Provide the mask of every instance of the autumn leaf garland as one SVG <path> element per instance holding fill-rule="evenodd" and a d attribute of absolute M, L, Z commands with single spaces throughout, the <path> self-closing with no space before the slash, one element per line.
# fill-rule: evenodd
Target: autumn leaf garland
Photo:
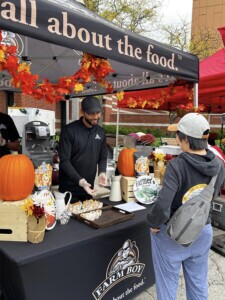
<path fill-rule="evenodd" d="M 199 104 L 198 107 L 195 107 L 193 103 L 194 102 L 189 102 L 186 104 L 181 104 L 176 107 L 179 109 L 180 109 L 184 110 L 188 112 L 203 112 L 205 110 L 205 106 L 203 104 Z"/>
<path fill-rule="evenodd" d="M 116 92 L 117 99 L 120 103 L 121 107 L 122 106 L 124 105 L 125 107 L 139 109 L 152 109 L 150 108 L 158 109 L 164 102 L 169 97 L 163 89 L 160 96 L 158 99 L 154 98 L 148 99 L 144 99 L 141 97 L 128 97 L 128 99 L 124 99 L 124 95 L 127 94 L 122 91 L 117 93 Z"/>
<path fill-rule="evenodd" d="M 155 97 L 151 97 L 151 93 L 149 93 L 149 96 L 145 98 L 144 97 L 134 96 L 126 97 L 126 93 L 122 91 L 116 93 L 117 98 L 120 107 L 128 108 L 143 109 L 160 109 L 160 107 L 174 95 L 178 92 L 177 91 L 176 87 L 178 86 L 182 86 L 183 88 L 184 96 L 188 98 L 190 101 L 193 100 L 193 83 L 182 80 L 177 79 L 174 83 L 170 83 L 169 86 L 161 89 L 160 94 L 157 98 Z"/>
<path fill-rule="evenodd" d="M 27 94 L 38 100 L 43 99 L 51 103 L 60 101 L 65 99 L 65 95 L 81 92 L 84 90 L 84 85 L 92 81 L 99 83 L 99 85 L 106 88 L 107 93 L 111 93 L 113 89 L 112 86 L 105 78 L 109 74 L 114 71 L 111 67 L 107 59 L 98 57 L 91 54 L 84 53 L 82 58 L 81 67 L 77 72 L 70 76 L 61 77 L 57 83 L 53 84 L 46 78 L 40 83 L 38 83 L 39 75 L 31 74 L 30 67 L 26 62 L 20 62 L 20 60 L 17 56 L 17 50 L 16 46 L 6 45 L 1 43 L 2 39 L 2 32 L 0 29 L 0 71 L 7 71 L 12 76 L 11 80 L 11 84 L 17 88 L 20 88 L 24 94 Z"/>

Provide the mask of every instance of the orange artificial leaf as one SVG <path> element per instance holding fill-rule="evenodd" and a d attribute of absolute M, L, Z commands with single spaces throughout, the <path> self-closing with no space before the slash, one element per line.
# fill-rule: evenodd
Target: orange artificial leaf
<path fill-rule="evenodd" d="M 116 95 L 118 101 L 121 101 L 124 97 L 124 91 L 119 91 L 121 92 L 117 92 Z"/>
<path fill-rule="evenodd" d="M 127 102 L 128 107 L 133 108 L 135 108 L 137 105 L 137 101 L 136 103 L 135 99 L 130 97 Z"/>
<path fill-rule="evenodd" d="M 146 106 L 147 102 L 145 99 L 142 103 L 141 107 L 142 107 L 143 110 L 145 106 Z"/>
<path fill-rule="evenodd" d="M 158 108 L 160 105 L 159 101 L 155 101 L 153 105 L 153 108 L 159 109 Z"/>
<path fill-rule="evenodd" d="M 30 65 L 28 65 L 24 62 L 20 64 L 19 63 L 18 70 L 17 68 L 18 72 L 27 71 L 25 72 L 30 72 Z"/>
<path fill-rule="evenodd" d="M 67 95 L 71 92 L 67 89 L 65 88 L 59 88 L 58 87 L 57 92 L 62 95 L 63 94 Z"/>
<path fill-rule="evenodd" d="M 78 83 L 77 82 L 74 86 L 74 90 L 75 92 L 79 92 L 83 91 L 84 88 L 82 84 Z"/>
<path fill-rule="evenodd" d="M 5 62 L 5 52 L 1 50 L 0 51 L 0 60 L 1 62 Z"/>

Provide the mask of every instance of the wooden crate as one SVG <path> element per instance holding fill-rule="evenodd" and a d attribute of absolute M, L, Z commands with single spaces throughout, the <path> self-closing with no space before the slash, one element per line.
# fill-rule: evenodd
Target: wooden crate
<path fill-rule="evenodd" d="M 0 240 L 3 241 L 16 241 L 27 242 L 27 217 L 24 211 L 22 210 L 21 205 L 23 204 L 23 200 L 21 201 L 0 201 Z"/>
<path fill-rule="evenodd" d="M 133 185 L 136 178 L 134 177 L 130 177 L 122 176 L 121 181 L 121 186 L 122 196 L 123 200 L 127 202 L 132 201 L 136 201 L 136 199 L 133 192 Z"/>
<path fill-rule="evenodd" d="M 122 176 L 121 181 L 121 188 L 122 196 L 123 200 L 127 202 L 132 201 L 137 201 L 134 195 L 133 191 L 133 187 L 134 181 L 137 179 L 134 177 L 130 177 Z M 159 178 L 155 178 L 153 173 L 148 174 L 155 179 L 156 183 L 161 184 Z"/>
<path fill-rule="evenodd" d="M 137 201 L 135 197 L 133 192 L 133 188 L 134 182 L 136 179 L 135 177 L 130 177 L 122 176 L 121 181 L 121 185 L 122 199 L 127 202 L 132 201 Z M 155 178 L 153 173 L 148 174 L 155 179 L 156 183 L 161 184 L 159 178 Z"/>

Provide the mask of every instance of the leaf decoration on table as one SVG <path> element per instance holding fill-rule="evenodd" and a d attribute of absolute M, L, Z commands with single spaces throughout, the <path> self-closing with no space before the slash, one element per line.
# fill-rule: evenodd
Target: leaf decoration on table
<path fill-rule="evenodd" d="M 16 46 L 6 45 L 1 43 L 2 39 L 2 32 L 0 29 L 0 71 L 7 71 L 12 76 L 11 80 L 11 84 L 17 88 L 20 88 L 23 93 L 29 95 L 38 100 L 43 99 L 51 103 L 60 101 L 65 99 L 65 95 L 81 92 L 84 90 L 84 85 L 91 81 L 96 82 L 102 87 L 106 88 L 107 93 L 111 93 L 113 89 L 112 85 L 105 79 L 110 73 L 115 71 L 111 67 L 109 61 L 105 58 L 97 57 L 91 54 L 83 53 L 83 59 L 82 57 L 81 67 L 77 72 L 70 76 L 61 77 L 57 83 L 53 84 L 46 78 L 40 83 L 38 83 L 39 75 L 31 73 L 30 66 L 25 62 L 20 62 L 20 60 L 17 56 L 17 50 Z"/>

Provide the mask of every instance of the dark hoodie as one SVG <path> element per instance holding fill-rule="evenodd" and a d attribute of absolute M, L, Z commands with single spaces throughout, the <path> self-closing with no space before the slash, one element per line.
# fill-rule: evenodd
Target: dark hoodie
<path fill-rule="evenodd" d="M 178 157 L 170 161 L 166 168 L 166 173 L 165 171 L 163 186 L 159 193 L 158 197 L 154 204 L 153 204 L 147 217 L 147 223 L 149 227 L 156 228 L 167 222 L 174 213 L 182 204 L 182 198 L 186 192 L 191 192 L 191 188 L 199 184 L 208 184 L 212 177 L 216 175 L 219 172 L 215 186 L 214 196 L 218 195 L 220 190 L 224 183 L 225 179 L 225 169 L 222 162 L 216 157 L 214 153 L 207 149 L 207 155 L 199 155 L 185 152 L 181 153 Z M 211 223 L 211 215 L 210 213 L 207 223 Z"/>

